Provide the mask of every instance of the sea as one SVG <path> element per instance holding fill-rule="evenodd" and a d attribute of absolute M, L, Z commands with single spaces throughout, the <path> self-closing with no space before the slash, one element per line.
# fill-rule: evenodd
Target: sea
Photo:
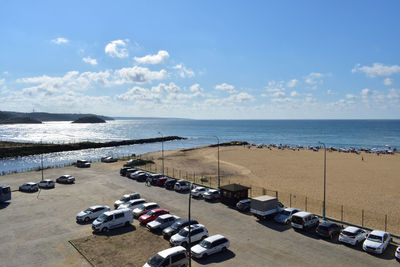
<path fill-rule="evenodd" d="M 24 124 L 0 125 L 0 141 L 7 141 L 43 143 L 69 143 L 86 141 L 99 142 L 160 137 L 165 136 L 176 136 L 185 137 L 185 140 L 170 141 L 163 144 L 165 150 L 171 150 L 194 147 L 232 141 L 245 141 L 259 145 L 279 144 L 293 146 L 319 146 L 318 142 L 323 142 L 327 147 L 346 148 L 367 148 L 371 149 L 400 148 L 400 120 L 201 120 L 179 119 L 150 119 L 141 119 L 116 120 L 101 124 L 74 124 L 70 122 L 45 122 L 41 124 Z M 110 148 L 90 149 L 4 159 L 0 160 L 0 175 L 12 172 L 16 172 L 39 168 L 43 162 L 43 167 L 51 167 L 67 165 L 79 159 L 97 161 L 103 156 L 111 156 L 118 157 L 157 151 L 161 150 L 162 143 L 151 143 Z"/>

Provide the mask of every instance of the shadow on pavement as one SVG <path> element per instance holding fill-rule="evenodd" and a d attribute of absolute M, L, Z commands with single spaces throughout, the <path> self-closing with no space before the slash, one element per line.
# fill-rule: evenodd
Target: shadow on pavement
<path fill-rule="evenodd" d="M 193 260 L 202 265 L 206 265 L 210 264 L 219 263 L 229 260 L 235 257 L 237 255 L 230 250 L 227 250 L 227 251 L 219 253 L 213 254 L 204 259 L 197 259 L 193 258 Z"/>
<path fill-rule="evenodd" d="M 290 229 L 292 229 L 291 228 L 290 224 L 284 225 L 279 224 L 270 219 L 268 220 L 257 220 L 258 223 L 271 229 L 280 232 L 286 231 Z"/>
<path fill-rule="evenodd" d="M 321 238 L 318 234 L 317 235 L 315 231 L 316 227 L 312 227 L 314 228 L 305 229 L 307 230 L 302 230 L 294 228 L 292 229 L 296 232 L 305 236 L 315 239 L 321 239 Z"/>
<path fill-rule="evenodd" d="M 0 209 L 3 209 L 9 206 L 10 204 L 10 202 L 3 202 L 1 203 L 0 204 Z"/>
<path fill-rule="evenodd" d="M 96 235 L 113 236 L 120 235 L 131 232 L 136 230 L 136 228 L 135 226 L 130 224 L 129 226 L 110 230 L 109 231 L 104 233 L 102 232 L 94 232 L 92 233 Z"/>

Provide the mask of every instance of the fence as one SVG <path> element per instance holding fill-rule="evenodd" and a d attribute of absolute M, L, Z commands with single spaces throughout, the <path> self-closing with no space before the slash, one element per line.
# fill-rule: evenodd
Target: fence
<path fill-rule="evenodd" d="M 325 211 L 326 217 L 334 219 L 351 224 L 358 225 L 367 228 L 384 230 L 400 236 L 400 218 L 399 214 L 388 214 L 380 213 L 366 209 L 361 209 L 345 205 L 341 205 L 336 203 L 326 202 Z M 314 199 L 304 195 L 274 190 L 247 184 L 240 180 L 222 174 L 220 177 L 220 186 L 235 183 L 250 187 L 249 196 L 254 197 L 265 195 L 277 196 L 282 203 L 286 206 L 296 208 L 322 216 L 323 212 L 323 200 Z M 186 180 L 209 187 L 218 188 L 218 179 L 217 174 L 200 175 L 193 171 L 192 172 L 173 168 L 169 168 L 164 166 L 164 174 L 170 177 Z M 161 173 L 163 168 L 156 164 L 148 164 L 142 167 L 149 171 Z"/>

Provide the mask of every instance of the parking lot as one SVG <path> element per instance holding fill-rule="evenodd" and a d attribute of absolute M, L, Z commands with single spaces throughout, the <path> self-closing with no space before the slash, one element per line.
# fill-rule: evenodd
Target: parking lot
<path fill-rule="evenodd" d="M 72 167 L 45 170 L 45 178 L 54 179 L 63 174 L 72 174 L 78 179 L 74 185 L 63 185 L 57 184 L 55 189 L 41 190 L 40 194 L 13 192 L 11 203 L 0 207 L 0 252 L 1 266 L 89 266 L 85 259 L 67 241 L 93 235 L 90 225 L 80 225 L 75 222 L 76 213 L 92 205 L 100 204 L 110 206 L 125 193 L 137 192 L 149 201 L 157 202 L 161 207 L 183 218 L 187 217 L 188 201 L 188 193 L 178 193 L 154 186 L 150 187 L 118 175 L 122 162 L 108 164 L 104 163 L 94 163 L 90 169 L 79 169 Z M 349 266 L 392 266 L 399 265 L 394 258 L 394 246 L 390 246 L 383 256 L 370 255 L 362 251 L 361 247 L 354 248 L 319 238 L 315 234 L 297 232 L 287 226 L 282 226 L 270 221 L 259 222 L 255 217 L 241 213 L 218 202 L 213 203 L 192 199 L 191 216 L 206 226 L 210 235 L 221 234 L 230 239 L 231 247 L 226 253 L 214 255 L 203 261 L 193 261 L 193 266 L 209 265 L 232 266 L 336 266 L 340 265 Z M 40 180 L 40 172 L 31 172 L 4 176 L 0 178 L 2 182 L 11 185 L 14 190 L 24 182 Z"/>

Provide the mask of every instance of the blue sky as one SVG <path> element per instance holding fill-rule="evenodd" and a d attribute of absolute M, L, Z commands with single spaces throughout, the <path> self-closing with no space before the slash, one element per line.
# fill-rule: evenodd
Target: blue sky
<path fill-rule="evenodd" d="M 0 110 L 58 112 L 88 112 L 114 116 L 143 116 L 218 119 L 273 119 L 400 118 L 400 21 L 398 17 L 400 2 L 396 1 L 93 1 L 2 1 L 0 12 Z"/>

